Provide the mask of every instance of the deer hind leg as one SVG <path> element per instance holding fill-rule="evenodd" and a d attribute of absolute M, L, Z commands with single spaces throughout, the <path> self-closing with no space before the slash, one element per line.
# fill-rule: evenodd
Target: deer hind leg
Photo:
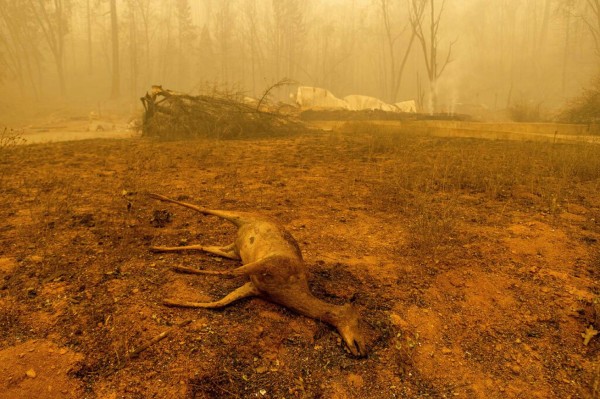
<path fill-rule="evenodd" d="M 235 225 L 239 227 L 244 224 L 255 220 L 257 218 L 250 214 L 244 212 L 240 212 L 220 210 L 214 210 L 179 201 L 166 197 L 162 195 L 153 193 L 148 193 L 149 197 L 162 201 L 177 204 L 187 208 L 192 209 L 200 213 L 207 215 L 211 215 L 216 216 L 222 218 L 231 222 Z"/>
<path fill-rule="evenodd" d="M 231 276 L 233 277 L 238 276 L 248 275 L 258 273 L 264 269 L 264 260 L 259 260 L 259 261 L 248 263 L 234 269 L 230 270 L 209 270 L 197 269 L 184 266 L 172 266 L 173 270 L 178 272 L 192 274 L 210 275 Z"/>
<path fill-rule="evenodd" d="M 224 307 L 238 300 L 245 298 L 259 295 L 259 291 L 252 282 L 248 282 L 230 293 L 221 299 L 213 302 L 192 302 L 182 301 L 166 300 L 163 302 L 165 306 L 194 308 L 212 308 L 214 309 Z"/>
<path fill-rule="evenodd" d="M 223 247 L 215 246 L 192 245 L 186 246 L 171 247 L 155 246 L 150 247 L 151 251 L 156 252 L 176 252 L 193 250 L 197 251 L 201 251 L 210 253 L 227 258 L 235 260 L 241 260 L 238 254 L 237 255 L 235 244 L 231 244 Z"/>

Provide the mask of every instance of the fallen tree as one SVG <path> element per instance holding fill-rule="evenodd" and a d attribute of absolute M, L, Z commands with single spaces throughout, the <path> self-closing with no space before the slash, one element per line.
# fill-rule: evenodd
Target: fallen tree
<path fill-rule="evenodd" d="M 144 108 L 142 127 L 142 136 L 167 139 L 209 137 L 216 138 L 235 138 L 283 136 L 295 133 L 303 129 L 305 125 L 292 115 L 280 112 L 280 108 L 267 104 L 265 98 L 268 93 L 259 101 L 225 93 L 215 91 L 209 94 L 191 95 L 164 89 L 160 86 L 152 86 L 151 90 L 141 98 Z"/>

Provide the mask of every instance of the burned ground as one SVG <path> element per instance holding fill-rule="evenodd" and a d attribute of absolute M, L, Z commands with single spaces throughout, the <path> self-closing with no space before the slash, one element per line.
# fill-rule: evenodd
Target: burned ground
<path fill-rule="evenodd" d="M 43 392 L 47 397 L 132 398 L 165 397 L 363 398 L 386 397 L 551 398 L 589 398 L 598 396 L 600 339 L 589 328 L 600 329 L 600 249 L 600 150 L 594 146 L 403 136 L 365 131 L 309 133 L 287 138 L 225 141 L 213 140 L 163 142 L 136 139 L 98 140 L 0 148 L 0 374 L 0 398 L 28 398 Z M 370 333 L 371 353 L 367 359 L 355 359 L 347 353 L 333 328 L 258 299 L 245 300 L 219 311 L 168 308 L 162 305 L 163 298 L 201 301 L 222 296 L 243 283 L 243 278 L 181 275 L 169 270 L 171 264 L 217 269 L 234 267 L 236 262 L 204 254 L 152 254 L 150 245 L 229 244 L 235 228 L 217 219 L 148 199 L 146 192 L 156 192 L 214 208 L 260 212 L 278 219 L 297 238 L 308 265 L 314 294 L 333 303 L 353 302 L 362 308 Z M 187 318 L 193 321 L 128 361 L 125 354 Z"/>

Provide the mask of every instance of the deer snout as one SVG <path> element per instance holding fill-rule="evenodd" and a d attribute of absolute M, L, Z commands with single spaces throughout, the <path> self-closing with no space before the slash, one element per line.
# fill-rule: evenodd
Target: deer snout
<path fill-rule="evenodd" d="M 366 338 L 362 328 L 359 314 L 355 308 L 350 305 L 346 305 L 346 309 L 345 315 L 337 326 L 337 328 L 349 351 L 355 356 L 359 357 L 363 357 L 367 356 Z"/>
<path fill-rule="evenodd" d="M 359 357 L 363 357 L 367 356 L 367 350 L 364 337 L 362 336 L 361 332 L 350 328 L 345 328 L 343 327 L 338 329 L 345 344 L 350 352 L 355 356 Z"/>

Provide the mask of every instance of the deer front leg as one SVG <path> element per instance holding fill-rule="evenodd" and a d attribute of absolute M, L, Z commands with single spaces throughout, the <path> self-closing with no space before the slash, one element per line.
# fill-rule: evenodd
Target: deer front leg
<path fill-rule="evenodd" d="M 182 301 L 166 300 L 163 302 L 165 306 L 194 308 L 220 308 L 228 305 L 238 300 L 245 298 L 259 295 L 259 292 L 252 282 L 248 282 L 230 293 L 220 300 L 212 302 L 192 302 Z"/>
<path fill-rule="evenodd" d="M 172 247 L 154 246 L 150 247 L 151 251 L 156 252 L 168 252 L 195 251 L 201 251 L 213 254 L 224 257 L 230 259 L 236 260 L 240 260 L 239 256 L 235 250 L 235 244 L 231 244 L 224 247 L 214 246 L 193 245 L 185 246 Z"/>

